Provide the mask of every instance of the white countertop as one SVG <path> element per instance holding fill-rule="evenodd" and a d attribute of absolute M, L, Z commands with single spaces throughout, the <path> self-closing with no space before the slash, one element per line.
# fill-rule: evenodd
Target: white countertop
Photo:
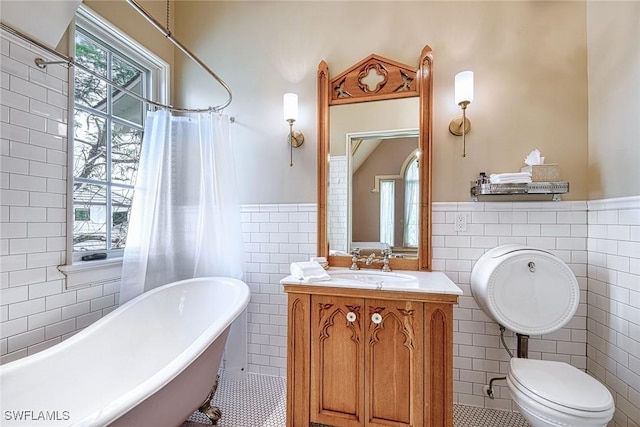
<path fill-rule="evenodd" d="M 331 280 L 309 282 L 297 279 L 291 275 L 282 279 L 280 283 L 285 284 L 339 287 L 345 287 L 363 289 L 374 289 L 396 291 L 405 291 L 444 294 L 463 295 L 462 290 L 442 272 L 409 271 L 403 270 L 395 270 L 391 272 L 383 272 L 379 270 L 366 269 L 358 270 L 351 270 L 347 268 L 330 267 L 327 271 Z"/>

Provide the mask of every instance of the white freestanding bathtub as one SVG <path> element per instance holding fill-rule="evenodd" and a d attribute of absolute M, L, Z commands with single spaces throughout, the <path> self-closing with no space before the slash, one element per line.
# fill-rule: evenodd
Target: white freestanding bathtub
<path fill-rule="evenodd" d="M 249 288 L 241 280 L 228 278 L 199 278 L 172 283 L 155 289 L 137 297 L 65 341 L 41 352 L 0 367 L 0 426 L 135 426 L 174 427 L 180 424 L 202 404 L 216 380 L 228 331 L 233 320 L 242 312 L 249 302 Z"/>

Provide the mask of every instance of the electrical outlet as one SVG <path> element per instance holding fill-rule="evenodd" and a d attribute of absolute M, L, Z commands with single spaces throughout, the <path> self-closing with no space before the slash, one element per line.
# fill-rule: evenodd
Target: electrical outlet
<path fill-rule="evenodd" d="M 463 232 L 467 230 L 467 219 L 465 214 L 463 213 L 456 213 L 455 218 L 455 231 L 458 232 Z"/>

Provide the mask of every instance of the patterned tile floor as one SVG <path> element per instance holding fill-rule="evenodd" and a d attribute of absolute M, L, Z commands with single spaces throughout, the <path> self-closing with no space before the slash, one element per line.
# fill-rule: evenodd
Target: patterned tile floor
<path fill-rule="evenodd" d="M 221 371 L 219 385 L 212 405 L 219 406 L 223 414 L 222 419 L 217 423 L 221 427 L 285 427 L 286 400 L 286 382 L 284 378 L 253 374 L 248 374 L 246 380 L 240 381 L 227 380 L 224 375 L 224 371 Z M 527 423 L 519 413 L 461 405 L 454 405 L 454 427 L 528 427 Z M 205 425 L 211 425 L 210 420 L 196 411 L 181 427 L 201 427 Z"/>

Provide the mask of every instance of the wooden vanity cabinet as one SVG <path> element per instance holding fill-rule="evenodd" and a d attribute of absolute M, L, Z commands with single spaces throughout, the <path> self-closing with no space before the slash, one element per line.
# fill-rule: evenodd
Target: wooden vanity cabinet
<path fill-rule="evenodd" d="M 452 307 L 458 296 L 409 292 L 383 291 L 303 285 L 284 285 L 288 296 L 288 379 L 287 426 L 293 427 L 308 426 L 312 423 L 341 427 L 362 426 L 438 426 L 452 426 Z"/>

